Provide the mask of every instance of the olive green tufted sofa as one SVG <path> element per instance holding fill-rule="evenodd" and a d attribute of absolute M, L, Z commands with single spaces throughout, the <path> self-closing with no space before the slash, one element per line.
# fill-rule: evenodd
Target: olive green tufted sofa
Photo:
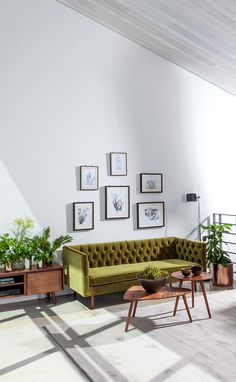
<path fill-rule="evenodd" d="M 173 237 L 167 238 L 159 238 L 140 240 L 113 242 L 93 244 L 65 246 L 63 249 L 63 262 L 65 269 L 65 283 L 72 289 L 84 297 L 91 296 L 91 304 L 94 308 L 94 296 L 109 293 L 126 290 L 131 286 L 137 284 L 137 275 L 143 271 L 146 265 L 152 264 L 171 273 L 183 267 L 188 267 L 194 264 L 202 264 L 204 269 L 206 269 L 206 243 Z M 169 282 L 177 281 L 169 278 Z"/>

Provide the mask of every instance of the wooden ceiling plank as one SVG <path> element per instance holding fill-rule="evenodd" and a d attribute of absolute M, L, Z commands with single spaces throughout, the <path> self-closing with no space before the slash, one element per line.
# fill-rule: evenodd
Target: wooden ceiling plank
<path fill-rule="evenodd" d="M 236 94 L 236 0 L 129 0 L 57 0 L 113 30 L 182 67 L 231 93 Z"/>

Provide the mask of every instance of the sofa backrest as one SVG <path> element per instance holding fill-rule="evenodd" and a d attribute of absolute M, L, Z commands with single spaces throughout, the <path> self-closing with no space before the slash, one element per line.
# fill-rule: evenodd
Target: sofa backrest
<path fill-rule="evenodd" d="M 89 244 L 70 246 L 70 247 L 87 254 L 90 268 L 108 266 L 123 264 L 137 263 L 158 260 L 177 258 L 175 246 L 175 237 L 170 237 L 168 238 L 159 238 L 140 240 L 125 241 Z"/>

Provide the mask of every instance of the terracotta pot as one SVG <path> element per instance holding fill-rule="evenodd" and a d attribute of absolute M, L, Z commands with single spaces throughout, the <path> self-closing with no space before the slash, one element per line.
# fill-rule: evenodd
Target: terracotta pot
<path fill-rule="evenodd" d="M 212 264 L 212 269 L 213 277 L 212 281 L 213 285 L 227 287 L 232 287 L 233 285 L 233 263 L 228 263 L 226 268 L 220 264 Z"/>

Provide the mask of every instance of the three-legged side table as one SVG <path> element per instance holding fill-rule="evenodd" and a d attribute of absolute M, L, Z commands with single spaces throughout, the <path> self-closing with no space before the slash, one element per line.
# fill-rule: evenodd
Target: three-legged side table
<path fill-rule="evenodd" d="M 187 277 L 183 276 L 183 275 L 180 271 L 178 272 L 174 272 L 170 275 L 172 276 L 178 280 L 179 280 L 179 287 L 182 287 L 183 282 L 185 281 L 189 281 L 191 282 L 192 296 L 192 307 L 194 307 L 195 303 L 194 298 L 194 294 L 196 290 L 196 284 L 198 283 L 200 284 L 205 303 L 207 310 L 209 318 L 211 318 L 211 314 L 210 309 L 208 302 L 205 288 L 204 281 L 208 281 L 212 279 L 213 275 L 211 273 L 203 272 L 198 276 L 191 275 Z M 174 311 L 176 313 L 178 305 L 179 299 L 177 296 Z"/>

